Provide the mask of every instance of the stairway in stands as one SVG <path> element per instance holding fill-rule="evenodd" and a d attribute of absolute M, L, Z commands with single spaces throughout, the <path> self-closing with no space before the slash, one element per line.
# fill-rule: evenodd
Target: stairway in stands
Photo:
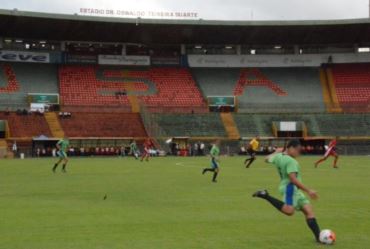
<path fill-rule="evenodd" d="M 231 113 L 221 113 L 220 115 L 229 139 L 239 139 L 240 137 L 240 135 L 237 127 L 234 121 L 234 119 Z"/>
<path fill-rule="evenodd" d="M 64 136 L 65 135 L 58 118 L 56 113 L 54 112 L 48 112 L 46 113 L 45 114 L 45 118 L 49 126 L 49 128 L 53 137 L 58 138 L 63 138 Z"/>

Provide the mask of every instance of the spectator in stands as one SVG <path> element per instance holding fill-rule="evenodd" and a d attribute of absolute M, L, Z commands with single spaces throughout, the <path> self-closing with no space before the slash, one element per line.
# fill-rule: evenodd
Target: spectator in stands
<path fill-rule="evenodd" d="M 12 147 L 12 151 L 15 157 L 17 154 L 18 150 L 16 141 L 14 141 Z"/>
<path fill-rule="evenodd" d="M 205 145 L 202 141 L 202 143 L 200 143 L 200 155 L 202 155 L 202 156 L 206 154 L 204 154 L 205 150 Z"/>
<path fill-rule="evenodd" d="M 5 111 L 5 115 L 10 115 L 10 110 L 8 106 Z"/>

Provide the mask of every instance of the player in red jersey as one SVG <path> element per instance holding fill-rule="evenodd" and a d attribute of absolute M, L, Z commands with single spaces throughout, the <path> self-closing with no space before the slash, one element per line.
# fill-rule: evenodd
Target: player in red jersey
<path fill-rule="evenodd" d="M 336 154 L 337 137 L 330 142 L 328 147 L 324 155 L 324 157 L 319 160 L 315 163 L 315 167 L 317 168 L 320 163 L 326 160 L 329 156 L 333 156 L 334 157 L 334 161 L 333 166 L 334 168 L 338 168 L 337 164 L 338 158 L 339 157 L 337 153 Z"/>
<path fill-rule="evenodd" d="M 147 138 L 144 143 L 144 151 L 141 158 L 141 162 L 143 162 L 144 158 L 147 161 L 149 161 L 150 153 L 150 151 L 153 146 L 153 144 L 150 138 Z"/>

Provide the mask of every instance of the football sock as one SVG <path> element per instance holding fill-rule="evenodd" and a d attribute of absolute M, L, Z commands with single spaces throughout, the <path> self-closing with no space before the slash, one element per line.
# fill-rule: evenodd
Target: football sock
<path fill-rule="evenodd" d="M 260 198 L 262 198 L 266 200 L 279 211 L 281 211 L 284 205 L 284 202 L 281 201 L 269 195 L 264 195 L 266 196 L 260 196 Z"/>
<path fill-rule="evenodd" d="M 214 169 L 210 168 L 205 168 L 203 171 L 204 173 L 209 171 L 214 172 Z"/>
<path fill-rule="evenodd" d="M 63 164 L 62 170 L 65 170 L 66 166 L 66 164 Z"/>
<path fill-rule="evenodd" d="M 313 233 L 314 235 L 316 240 L 319 241 L 320 231 L 319 225 L 318 224 L 315 218 L 310 218 L 306 220 L 307 222 L 307 224 Z"/>
<path fill-rule="evenodd" d="M 56 163 L 53 168 L 53 171 L 55 171 L 58 166 L 58 164 Z"/>

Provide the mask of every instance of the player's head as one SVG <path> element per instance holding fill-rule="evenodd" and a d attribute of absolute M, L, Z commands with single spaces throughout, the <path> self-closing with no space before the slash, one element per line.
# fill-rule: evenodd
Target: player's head
<path fill-rule="evenodd" d="M 258 136 L 257 134 L 255 137 L 256 140 L 259 140 L 260 138 L 259 134 Z"/>
<path fill-rule="evenodd" d="M 220 140 L 218 139 L 214 141 L 214 144 L 218 146 L 220 145 Z"/>
<path fill-rule="evenodd" d="M 297 157 L 301 154 L 302 146 L 299 140 L 291 140 L 287 143 L 286 148 L 286 153 L 291 156 L 293 157 Z"/>

